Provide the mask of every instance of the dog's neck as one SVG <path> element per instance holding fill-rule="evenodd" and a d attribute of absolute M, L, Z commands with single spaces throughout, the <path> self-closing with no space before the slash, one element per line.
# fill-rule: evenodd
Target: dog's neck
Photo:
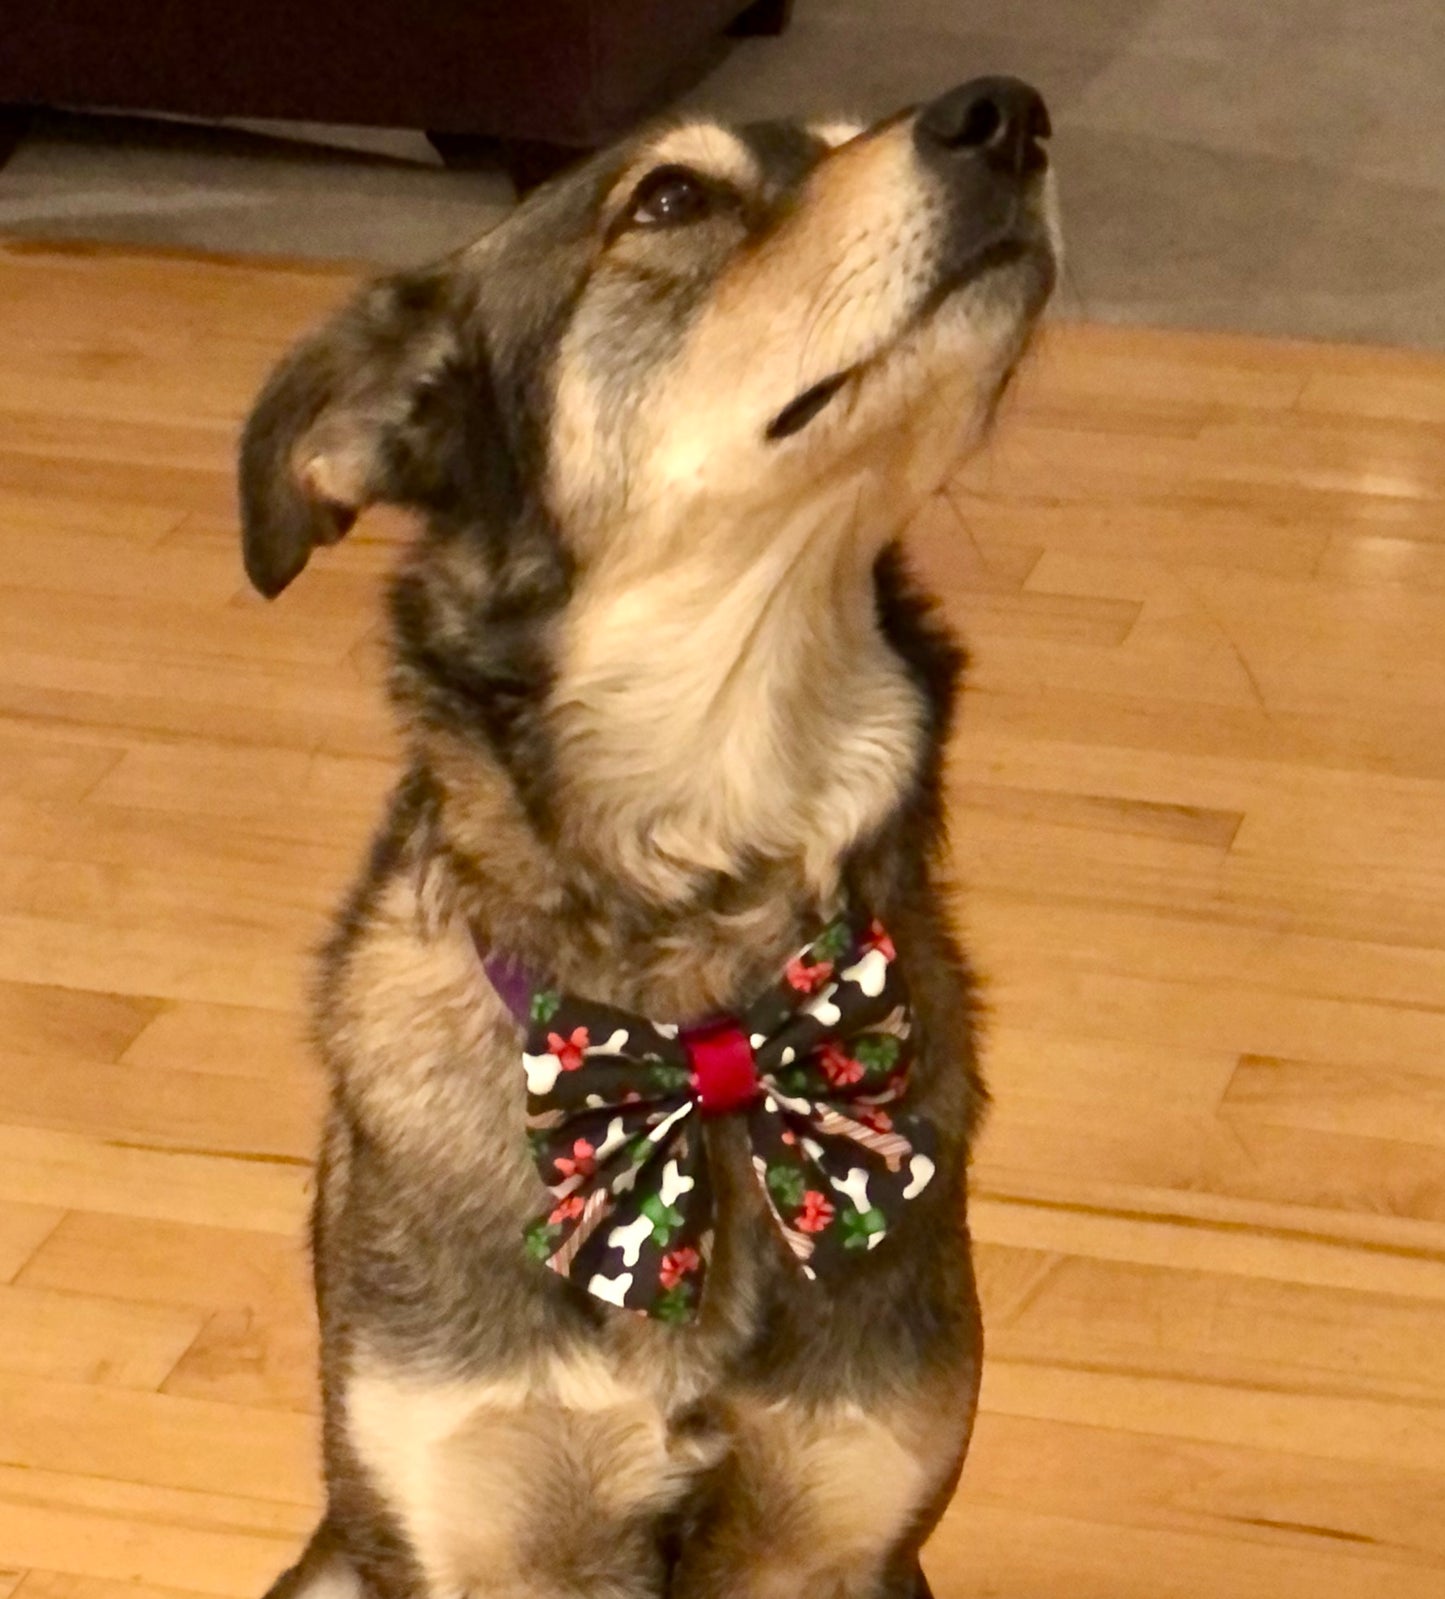
<path fill-rule="evenodd" d="M 835 891 L 841 864 L 852 848 L 890 812 L 916 766 L 923 721 L 918 694 L 879 629 L 874 569 L 881 542 L 858 527 L 854 506 L 841 497 L 781 519 L 766 531 L 718 526 L 689 530 L 688 546 L 649 567 L 603 566 L 584 577 L 566 621 L 553 708 L 565 833 L 570 845 L 661 902 L 683 899 L 707 876 L 739 877 L 755 862 L 790 863 L 820 899 Z"/>
<path fill-rule="evenodd" d="M 505 941 L 556 947 L 558 940 L 613 952 L 606 965 L 615 972 L 617 941 L 637 935 L 639 952 L 660 939 L 672 949 L 660 991 L 697 992 L 696 970 L 716 979 L 785 948 L 836 893 L 847 857 L 886 820 L 914 780 L 925 742 L 926 709 L 920 691 L 880 629 L 874 571 L 881 540 L 859 531 L 851 501 L 783 521 L 764 540 L 753 527 L 746 540 L 715 528 L 648 570 L 606 566 L 583 572 L 561 622 L 554 688 L 545 715 L 553 755 L 546 830 L 524 827 L 515 792 L 452 759 L 443 762 L 449 834 L 466 857 L 486 856 L 488 915 Z"/>

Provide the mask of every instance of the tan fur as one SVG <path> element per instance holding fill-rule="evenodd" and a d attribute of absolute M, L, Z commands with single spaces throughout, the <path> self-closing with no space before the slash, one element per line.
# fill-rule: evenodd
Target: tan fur
<path fill-rule="evenodd" d="M 660 1514 L 682 1497 L 699 1473 L 714 1462 L 710 1451 L 670 1432 L 666 1411 L 690 1400 L 700 1384 L 700 1368 L 683 1373 L 669 1360 L 650 1362 L 650 1381 L 624 1378 L 613 1364 L 594 1353 L 536 1363 L 498 1379 L 470 1383 L 442 1382 L 370 1365 L 351 1380 L 345 1401 L 349 1433 L 362 1462 L 396 1507 L 425 1572 L 439 1593 L 464 1591 L 477 1596 L 562 1592 L 589 1566 L 596 1592 L 636 1592 L 626 1569 L 631 1547 L 620 1560 L 614 1551 L 626 1524 Z"/>
<path fill-rule="evenodd" d="M 477 1074 L 493 1063 L 499 1074 L 509 1062 L 515 1026 L 482 971 L 464 922 L 447 913 L 433 926 L 423 900 L 422 881 L 403 878 L 393 882 L 346 970 L 345 984 L 332 1003 L 335 1017 L 327 1038 L 330 1050 L 346 1059 L 349 1091 L 372 1135 L 405 1147 L 413 1158 L 464 1173 L 462 1132 L 479 1113 Z M 513 1177 L 517 1185 L 511 1197 L 518 1227 L 535 1203 L 535 1190 L 525 1170 L 491 1174 L 494 1185 Z M 519 1144 L 525 1138 L 520 1105 L 497 1084 L 489 1099 L 487 1115 L 514 1120 L 513 1135 Z"/>
<path fill-rule="evenodd" d="M 309 1582 L 306 1589 L 307 1599 L 366 1599 L 365 1589 L 356 1573 L 344 1559 L 338 1556 L 325 1565 Z"/>
<path fill-rule="evenodd" d="M 760 551 L 722 538 L 700 538 L 695 559 L 641 573 L 625 560 L 593 577 L 569 619 L 556 702 L 581 850 L 646 883 L 660 898 L 685 895 L 704 871 L 731 872 L 747 854 L 800 862 L 804 878 L 820 899 L 835 892 L 840 845 L 883 818 L 911 773 L 920 734 L 917 703 L 898 662 L 876 634 L 870 572 L 877 548 L 857 535 L 843 494 L 811 502 Z M 800 638 L 798 617 L 811 619 Z"/>
<path fill-rule="evenodd" d="M 827 1599 L 872 1593 L 888 1555 L 947 1483 L 970 1420 L 956 1385 L 907 1406 L 896 1393 L 882 1396 L 876 1413 L 854 1404 L 812 1407 L 789 1401 L 732 1400 L 726 1408 L 725 1434 L 677 1433 L 667 1418 L 706 1388 L 705 1369 L 649 1360 L 635 1370 L 581 1355 L 518 1370 L 503 1378 L 475 1383 L 436 1382 L 370 1365 L 352 1380 L 345 1400 L 349 1433 L 364 1466 L 385 1490 L 438 1593 L 464 1591 L 479 1598 L 562 1593 L 585 1570 L 599 1594 L 644 1593 L 618 1556 L 630 1518 L 659 1514 L 680 1501 L 707 1472 L 720 1471 L 725 1493 L 706 1520 L 706 1534 L 676 1580 L 675 1591 L 692 1599 Z"/>
<path fill-rule="evenodd" d="M 942 1406 L 894 1394 L 880 1395 L 876 1411 L 854 1404 L 812 1407 L 790 1401 L 735 1403 L 729 1419 L 734 1451 L 720 1504 L 695 1555 L 679 1575 L 677 1591 L 691 1599 L 842 1599 L 874 1593 L 889 1554 L 924 1515 L 952 1473 L 969 1423 L 955 1384 Z"/>

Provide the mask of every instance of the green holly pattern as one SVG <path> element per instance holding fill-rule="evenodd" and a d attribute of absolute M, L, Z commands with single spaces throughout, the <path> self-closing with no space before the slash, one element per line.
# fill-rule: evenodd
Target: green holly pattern
<path fill-rule="evenodd" d="M 775 1165 L 767 1168 L 766 1177 L 767 1187 L 775 1202 L 782 1210 L 795 1211 L 802 1206 L 807 1184 L 804 1172 L 797 1166 Z"/>
<path fill-rule="evenodd" d="M 844 1235 L 844 1247 L 850 1249 L 867 1249 L 870 1237 L 887 1232 L 887 1219 L 883 1211 L 875 1207 L 864 1211 L 848 1210 L 841 1216 Z"/>
<path fill-rule="evenodd" d="M 652 1240 L 660 1248 L 668 1248 L 677 1231 L 683 1224 L 684 1218 L 680 1210 L 664 1202 L 660 1193 L 654 1192 L 645 1196 L 639 1207 L 640 1211 L 653 1225 Z"/>
<path fill-rule="evenodd" d="M 562 1227 L 551 1223 L 543 1217 L 529 1225 L 525 1230 L 524 1236 L 527 1255 L 533 1261 L 544 1262 L 551 1256 L 562 1231 Z"/>
<path fill-rule="evenodd" d="M 649 1084 L 655 1089 L 664 1094 L 680 1092 L 689 1086 L 691 1075 L 687 1067 L 666 1062 L 655 1056 L 647 1060 Z"/>
<path fill-rule="evenodd" d="M 846 919 L 839 918 L 832 923 L 815 939 L 809 950 L 812 964 L 835 962 L 849 951 L 852 940 L 852 934 Z"/>
<path fill-rule="evenodd" d="M 683 1323 L 691 1320 L 695 1314 L 696 1302 L 696 1293 L 691 1284 L 678 1282 L 674 1287 L 661 1291 L 653 1302 L 651 1314 L 658 1319 L 671 1324 Z"/>
<path fill-rule="evenodd" d="M 884 1034 L 862 1036 L 851 1045 L 851 1056 L 863 1066 L 869 1078 L 889 1077 L 897 1067 L 901 1053 L 901 1042 L 895 1037 Z"/>
<path fill-rule="evenodd" d="M 550 1022 L 561 1007 L 561 995 L 553 990 L 538 990 L 533 994 L 530 1005 L 530 1017 L 533 1022 L 544 1025 Z"/>

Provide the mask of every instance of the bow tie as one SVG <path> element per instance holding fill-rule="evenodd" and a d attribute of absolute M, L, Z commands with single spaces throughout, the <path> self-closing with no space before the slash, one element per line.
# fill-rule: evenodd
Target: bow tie
<path fill-rule="evenodd" d="M 688 1028 L 662 1023 L 540 985 L 512 961 L 484 955 L 488 977 L 523 1025 L 529 1140 L 552 1203 L 525 1232 L 528 1253 L 600 1300 L 674 1323 L 697 1314 L 713 1242 L 714 1208 L 700 1121 L 719 1116 L 746 1118 L 753 1169 L 771 1219 L 806 1277 L 831 1272 L 881 1244 L 906 1203 L 923 1190 L 934 1174 L 932 1130 L 926 1122 L 901 1110 L 910 1060 L 910 1004 L 893 945 L 878 922 L 842 916 L 789 962 L 779 980 L 740 1014 Z"/>

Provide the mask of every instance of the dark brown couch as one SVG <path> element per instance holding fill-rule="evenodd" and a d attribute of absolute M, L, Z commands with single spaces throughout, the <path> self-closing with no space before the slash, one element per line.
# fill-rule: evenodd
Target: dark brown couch
<path fill-rule="evenodd" d="M 0 106 L 45 105 L 410 127 L 434 132 L 444 153 L 457 135 L 484 135 L 526 146 L 590 147 L 610 138 L 657 105 L 706 59 L 710 42 L 731 25 L 744 31 L 777 32 L 787 22 L 788 0 L 527 0 L 13 0 L 7 5 L 0 61 Z"/>

